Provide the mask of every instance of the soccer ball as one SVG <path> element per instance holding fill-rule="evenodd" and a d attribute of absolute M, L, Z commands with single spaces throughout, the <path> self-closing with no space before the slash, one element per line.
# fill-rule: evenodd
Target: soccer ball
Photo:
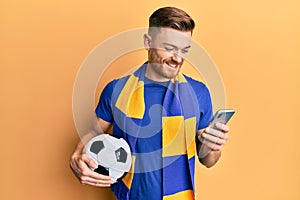
<path fill-rule="evenodd" d="M 115 181 L 119 178 L 123 176 L 124 174 L 130 170 L 132 160 L 131 159 L 131 153 L 130 148 L 127 142 L 122 138 L 118 139 L 108 134 L 102 134 L 93 138 L 87 143 L 85 147 L 84 152 L 86 154 L 90 157 L 98 164 L 98 168 L 95 171 L 102 174 L 110 176 Z"/>

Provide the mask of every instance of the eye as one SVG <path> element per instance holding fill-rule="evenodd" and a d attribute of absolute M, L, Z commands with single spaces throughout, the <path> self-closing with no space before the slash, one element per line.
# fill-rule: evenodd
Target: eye
<path fill-rule="evenodd" d="M 187 49 L 185 49 L 181 51 L 183 54 L 187 54 L 189 50 Z"/>
<path fill-rule="evenodd" d="M 169 51 L 174 51 L 174 48 L 172 47 L 164 47 L 165 50 L 171 52 Z"/>

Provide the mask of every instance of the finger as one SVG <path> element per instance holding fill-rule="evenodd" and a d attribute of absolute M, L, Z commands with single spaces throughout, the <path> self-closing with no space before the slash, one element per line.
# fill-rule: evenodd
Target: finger
<path fill-rule="evenodd" d="M 83 162 L 79 160 L 81 159 L 76 158 L 78 159 L 72 159 L 70 166 L 71 164 L 71 168 L 75 174 L 78 179 L 80 179 L 80 176 L 82 176 L 82 167 L 83 169 L 82 164 L 81 162 Z"/>
<path fill-rule="evenodd" d="M 224 140 L 227 141 L 229 137 L 227 132 L 226 134 L 225 132 L 224 136 Z"/>
<path fill-rule="evenodd" d="M 110 177 L 102 174 L 100 174 L 96 172 L 95 172 L 88 167 L 85 162 L 80 162 L 79 165 L 80 165 L 81 173 L 82 176 L 85 176 L 93 178 L 97 180 L 105 180 L 110 181 L 111 179 Z"/>
<path fill-rule="evenodd" d="M 204 144 L 212 150 L 217 151 L 222 149 L 223 145 L 211 142 L 210 141 L 205 139 L 203 142 L 203 144 Z"/>
<path fill-rule="evenodd" d="M 95 182 L 85 181 L 81 181 L 81 183 L 85 185 L 89 185 L 99 187 L 110 187 L 111 185 L 112 184 L 108 184 L 97 182 L 99 183 Z"/>
<path fill-rule="evenodd" d="M 199 134 L 198 136 L 198 140 L 201 142 L 203 142 L 204 138 L 203 139 L 202 134 Z"/>
<path fill-rule="evenodd" d="M 215 126 L 222 131 L 227 133 L 228 131 L 229 133 L 230 127 L 228 125 L 224 124 L 218 122 L 218 124 L 217 122 Z"/>
<path fill-rule="evenodd" d="M 86 163 L 85 157 L 81 155 L 76 158 L 71 159 L 70 164 L 73 171 L 76 176 L 82 184 L 92 185 L 97 186 L 105 187 L 109 186 L 115 182 L 108 176 L 96 173 L 97 172 L 92 171 Z"/>
<path fill-rule="evenodd" d="M 86 184 L 90 184 L 88 185 L 92 184 L 101 186 L 105 185 L 109 185 L 115 183 L 114 179 L 113 181 L 109 176 L 107 176 L 93 172 L 94 173 L 100 177 L 94 178 L 96 177 L 92 176 L 89 172 L 83 172 L 83 175 L 79 176 L 79 179 L 81 183 Z"/>
<path fill-rule="evenodd" d="M 198 136 L 200 136 L 205 130 L 206 129 L 201 129 L 197 131 Z"/>
<path fill-rule="evenodd" d="M 111 184 L 104 184 L 98 183 L 100 184 L 88 183 L 84 183 L 82 184 L 87 184 L 92 186 L 101 187 L 111 187 Z"/>
<path fill-rule="evenodd" d="M 210 128 L 206 128 L 204 133 L 206 133 L 210 135 L 212 135 L 219 138 L 224 139 L 225 139 L 225 134 L 221 131 L 216 129 Z"/>
<path fill-rule="evenodd" d="M 204 139 L 212 143 L 214 143 L 224 145 L 226 141 L 225 139 L 222 139 L 218 137 L 205 133 L 203 133 L 202 136 Z"/>
<path fill-rule="evenodd" d="M 197 130 L 197 137 L 200 142 L 202 140 L 200 139 L 201 137 L 202 132 L 203 133 L 205 129 L 199 129 L 201 130 Z"/>
<path fill-rule="evenodd" d="M 94 169 L 96 169 L 98 166 L 96 162 L 91 158 L 89 156 L 85 154 L 82 155 L 82 160 L 90 167 Z"/>
<path fill-rule="evenodd" d="M 111 179 L 97 179 L 90 177 L 86 176 L 82 176 L 81 178 L 81 182 L 83 183 L 87 183 L 97 185 L 110 185 L 114 183 L 114 182 L 116 182 Z"/>

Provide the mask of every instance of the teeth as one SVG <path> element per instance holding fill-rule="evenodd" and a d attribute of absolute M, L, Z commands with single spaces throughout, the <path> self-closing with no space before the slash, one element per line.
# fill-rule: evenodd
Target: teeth
<path fill-rule="evenodd" d="M 172 64 L 168 63 L 168 65 L 175 68 L 177 65 L 176 64 Z"/>

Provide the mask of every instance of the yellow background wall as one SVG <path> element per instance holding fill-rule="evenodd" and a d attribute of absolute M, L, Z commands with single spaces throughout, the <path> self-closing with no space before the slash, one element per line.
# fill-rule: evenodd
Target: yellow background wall
<path fill-rule="evenodd" d="M 25 1 L 1 0 L 0 5 L 0 112 L 1 133 L 0 154 L 0 199 L 79 199 L 114 199 L 108 189 L 102 189 L 81 185 L 73 176 L 68 165 L 69 157 L 78 139 L 72 116 L 72 91 L 77 72 L 82 62 L 94 47 L 112 35 L 130 29 L 147 26 L 148 17 L 156 8 L 167 5 L 177 6 L 187 11 L 195 20 L 197 24 L 193 38 L 206 49 L 217 65 L 224 81 L 227 97 L 227 107 L 236 109 L 237 113 L 231 122 L 230 139 L 224 149 L 223 155 L 219 163 L 210 169 L 197 165 L 197 186 L 199 199 L 263 200 L 267 199 L 278 200 L 284 199 L 295 200 L 300 199 L 300 152 L 299 147 L 300 133 L 299 129 L 300 93 L 300 2 L 295 0 L 207 1 L 184 1 L 180 0 L 160 1 L 156 0 L 124 1 L 81 1 L 59 0 L 45 1 L 29 0 Z"/>

